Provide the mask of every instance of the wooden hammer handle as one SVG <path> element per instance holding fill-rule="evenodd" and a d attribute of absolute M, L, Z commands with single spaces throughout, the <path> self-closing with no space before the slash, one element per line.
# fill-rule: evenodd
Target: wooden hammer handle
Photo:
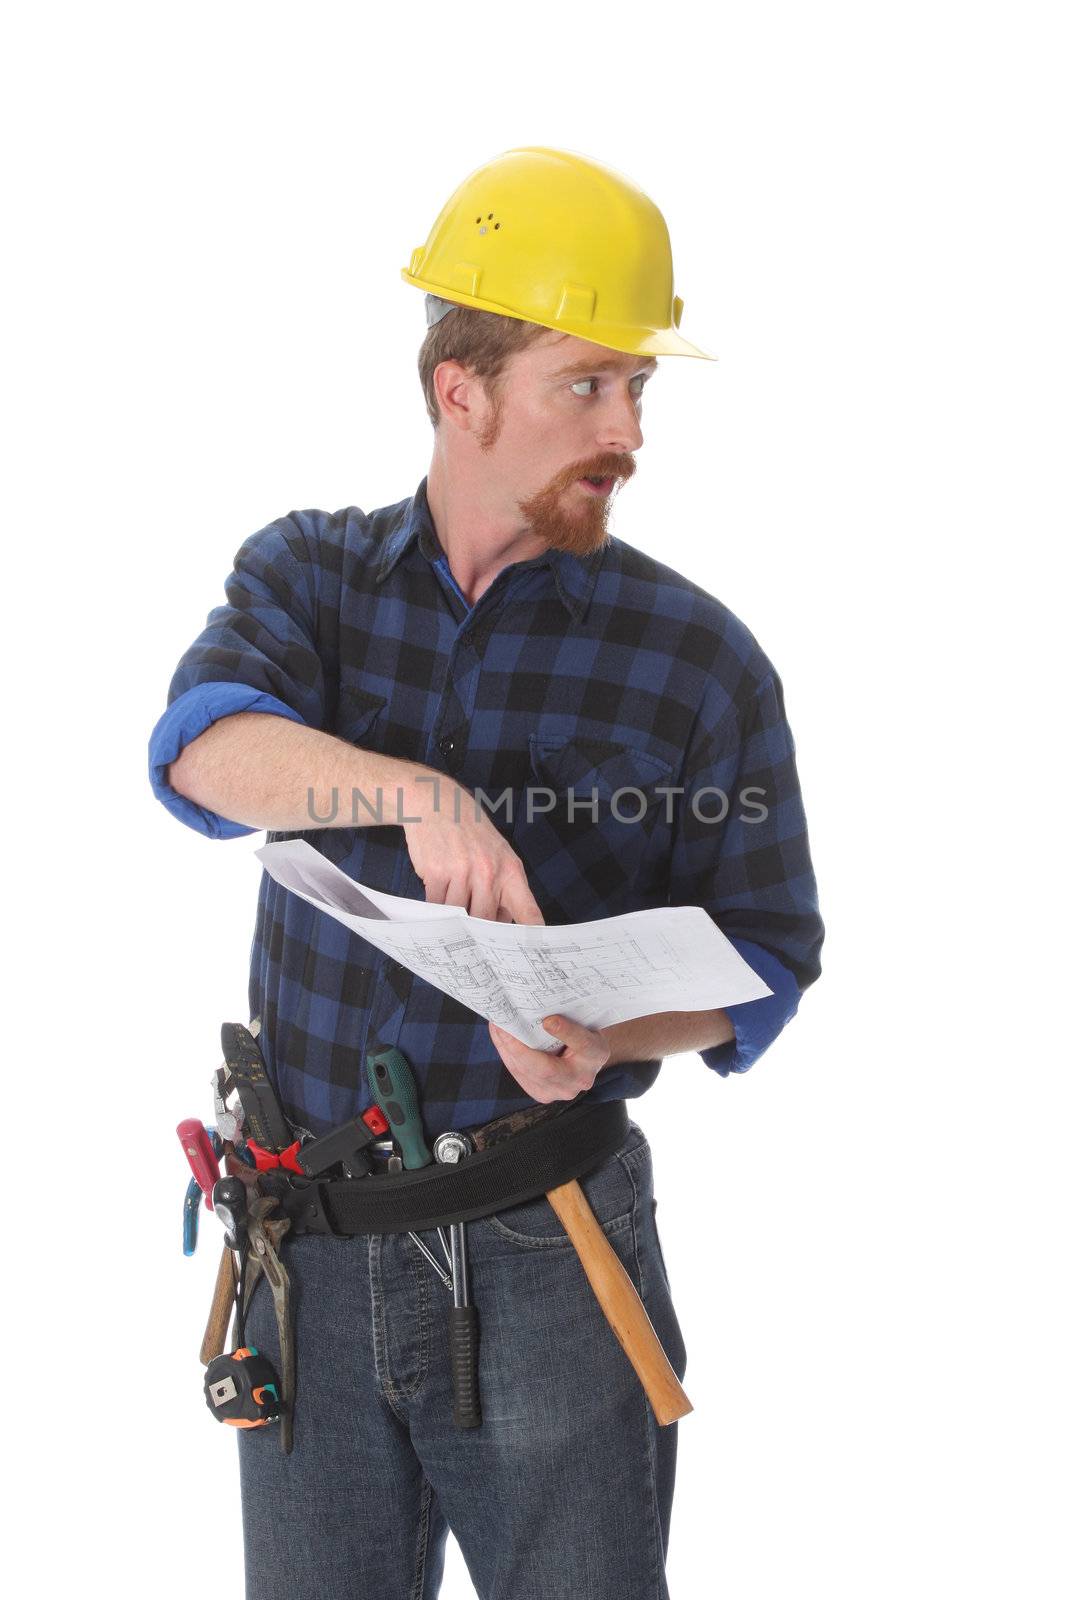
<path fill-rule="evenodd" d="M 231 1250 L 224 1244 L 216 1278 L 215 1287 L 208 1320 L 201 1347 L 200 1360 L 206 1366 L 216 1356 L 223 1353 L 226 1349 L 227 1333 L 235 1299 L 236 1273 Z"/>
<path fill-rule="evenodd" d="M 573 1180 L 547 1192 L 547 1198 L 575 1247 L 595 1296 L 641 1382 L 659 1425 L 671 1424 L 693 1409 L 664 1351 L 634 1284 L 608 1241 L 577 1180 Z"/>

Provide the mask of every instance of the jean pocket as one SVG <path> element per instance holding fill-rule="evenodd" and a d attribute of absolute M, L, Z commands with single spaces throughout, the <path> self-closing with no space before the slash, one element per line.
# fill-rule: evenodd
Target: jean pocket
<path fill-rule="evenodd" d="M 638 1190 L 633 1174 L 633 1159 L 647 1149 L 647 1140 L 639 1128 L 632 1123 L 626 1139 L 621 1148 L 591 1171 L 577 1180 L 596 1219 L 607 1237 L 634 1227 Z M 507 1208 L 484 1219 L 495 1233 L 516 1246 L 542 1248 L 570 1246 L 569 1237 L 548 1200 L 543 1196 Z"/>
<path fill-rule="evenodd" d="M 657 1199 L 653 1196 L 651 1203 L 652 1232 L 659 1261 L 667 1287 L 668 1293 L 672 1293 L 669 1275 L 667 1268 L 656 1214 L 658 1205 Z"/>

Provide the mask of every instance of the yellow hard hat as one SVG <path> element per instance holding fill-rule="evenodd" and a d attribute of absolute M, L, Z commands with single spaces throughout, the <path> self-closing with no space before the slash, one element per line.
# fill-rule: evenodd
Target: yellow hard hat
<path fill-rule="evenodd" d="M 433 297 L 427 308 L 439 302 L 463 305 L 527 321 L 632 355 L 680 355 L 716 360 L 678 334 L 683 302 L 674 292 L 672 252 L 664 216 L 647 195 L 619 172 L 569 151 L 542 147 L 526 147 L 505 152 L 476 170 L 459 185 L 438 216 L 425 243 L 414 250 L 401 278 Z"/>

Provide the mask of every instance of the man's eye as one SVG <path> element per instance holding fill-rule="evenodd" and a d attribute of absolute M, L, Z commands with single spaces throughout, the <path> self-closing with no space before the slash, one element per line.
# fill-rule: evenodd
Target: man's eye
<path fill-rule="evenodd" d="M 638 397 L 642 395 L 648 379 L 648 374 L 638 373 L 630 381 L 630 388 L 636 383 L 640 386 L 637 391 Z M 574 381 L 571 386 L 573 391 L 577 391 L 584 386 L 599 384 L 599 378 L 592 377 L 587 379 Z"/>

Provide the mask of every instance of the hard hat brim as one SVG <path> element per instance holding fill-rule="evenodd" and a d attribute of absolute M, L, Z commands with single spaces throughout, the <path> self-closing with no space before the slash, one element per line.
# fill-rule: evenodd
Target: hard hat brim
<path fill-rule="evenodd" d="M 496 314 L 531 322 L 555 332 L 563 333 L 612 350 L 638 356 L 685 356 L 716 362 L 717 356 L 705 352 L 683 337 L 674 328 L 654 329 L 639 329 L 597 322 L 577 322 L 570 319 L 551 321 L 523 316 L 506 306 L 444 286 L 432 284 L 423 278 L 412 275 L 407 268 L 400 268 L 402 280 L 425 292 L 447 301 Z"/>

